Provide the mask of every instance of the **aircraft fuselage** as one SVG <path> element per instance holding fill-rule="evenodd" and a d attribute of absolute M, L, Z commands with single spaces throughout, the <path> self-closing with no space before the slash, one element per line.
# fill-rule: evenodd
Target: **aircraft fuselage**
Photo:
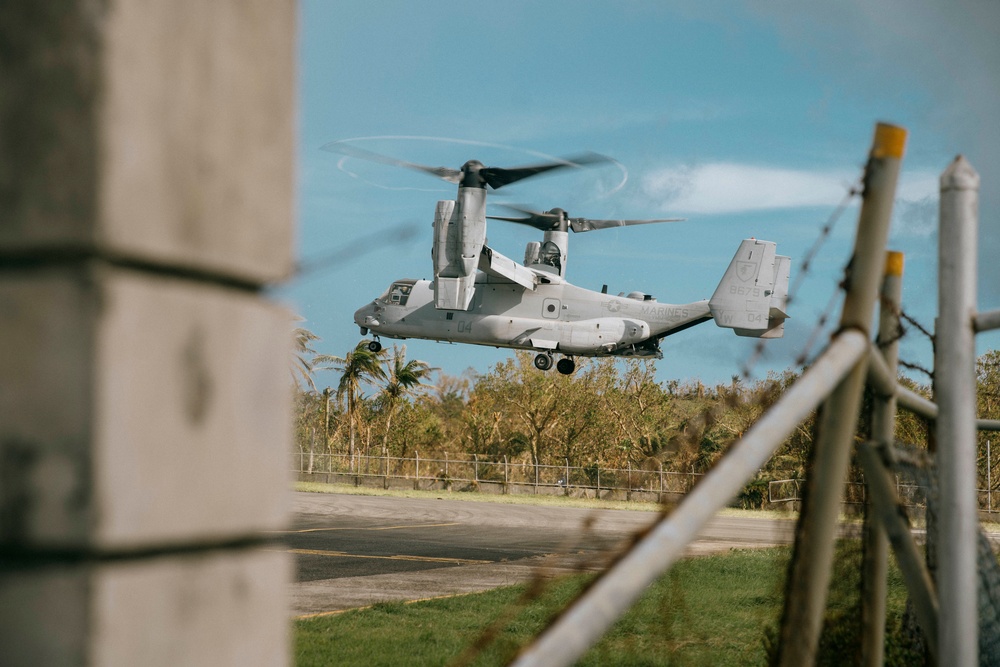
<path fill-rule="evenodd" d="M 660 303 L 645 295 L 615 296 L 578 287 L 555 275 L 545 274 L 534 291 L 508 282 L 494 282 L 482 272 L 477 278 L 475 295 L 467 311 L 440 310 L 435 308 L 433 282 L 428 280 L 403 280 L 395 282 L 387 292 L 355 313 L 355 323 L 376 335 L 402 339 L 413 338 L 552 352 L 583 356 L 659 356 L 658 339 L 712 318 L 707 300 L 678 305 Z"/>

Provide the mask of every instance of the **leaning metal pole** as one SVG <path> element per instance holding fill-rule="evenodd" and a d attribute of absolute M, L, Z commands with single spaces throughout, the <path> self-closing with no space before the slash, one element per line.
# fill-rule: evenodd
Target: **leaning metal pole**
<path fill-rule="evenodd" d="M 940 496 L 939 523 L 940 536 L 938 578 L 941 613 L 939 641 L 942 663 L 957 666 L 978 664 L 977 555 L 976 394 L 974 322 L 976 317 L 978 206 L 979 175 L 965 159 L 959 155 L 942 174 L 940 180 L 939 304 L 935 368 L 935 379 L 939 412 L 936 426 Z"/>
<path fill-rule="evenodd" d="M 867 370 L 866 359 L 848 374 L 825 403 L 819 418 L 811 469 L 807 471 L 806 492 L 799 520 L 781 626 L 778 664 L 789 667 L 814 664 L 828 592 L 838 518 Z M 841 330 L 857 330 L 870 339 L 874 307 L 885 268 L 885 251 L 893 202 L 906 140 L 906 129 L 881 123 L 877 125 L 865 173 L 863 199 L 840 325 Z"/>
<path fill-rule="evenodd" d="M 512 664 L 518 667 L 558 667 L 573 664 L 634 603 L 651 583 L 681 557 L 685 548 L 708 522 L 760 468 L 793 430 L 809 415 L 850 370 L 867 354 L 869 342 L 866 336 L 855 330 L 846 330 L 836 337 L 829 347 L 777 402 L 767 411 L 705 476 L 670 515 L 651 529 L 633 548 L 563 612 L 560 617 L 525 649 Z"/>
<path fill-rule="evenodd" d="M 884 659 L 884 638 L 886 622 L 886 610 L 888 547 L 886 532 L 869 498 L 866 505 L 864 528 L 861 622 L 861 664 L 873 667 L 882 666 Z M 879 313 L 878 344 L 891 376 L 895 377 L 897 370 L 900 308 L 904 259 L 902 252 L 887 252 Z M 889 396 L 874 396 L 872 408 L 871 440 L 883 444 L 887 450 L 893 446 L 895 434 L 896 399 L 894 394 Z M 866 479 L 870 475 L 866 469 Z"/>

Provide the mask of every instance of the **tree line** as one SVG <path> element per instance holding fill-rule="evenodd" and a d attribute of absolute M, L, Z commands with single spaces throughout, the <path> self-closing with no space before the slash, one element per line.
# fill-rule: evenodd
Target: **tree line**
<path fill-rule="evenodd" d="M 770 373 L 764 380 L 745 382 L 735 375 L 730 382 L 708 386 L 696 380 L 657 382 L 655 360 L 579 359 L 577 372 L 570 376 L 540 372 L 532 366 L 530 353 L 518 352 L 481 374 L 469 371 L 459 377 L 448 375 L 421 361 L 408 359 L 405 345 L 373 352 L 364 340 L 342 357 L 315 354 L 309 345 L 316 338 L 301 328 L 297 333 L 299 349 L 295 404 L 295 442 L 298 452 L 337 453 L 402 457 L 451 455 L 534 464 L 584 466 L 597 463 L 602 466 L 701 473 L 708 471 L 727 450 L 797 378 L 797 372 Z M 812 417 L 791 434 L 759 473 L 761 479 L 796 479 L 804 476 L 813 433 Z M 1000 351 L 993 350 L 978 358 L 979 417 L 1000 419 Z M 901 410 L 897 417 L 897 442 L 926 447 L 929 431 L 925 421 Z M 931 387 L 902 377 L 900 382 L 930 398 Z M 858 429 L 858 439 L 867 438 L 866 409 Z M 981 434 L 982 468 L 985 472 L 985 443 L 990 434 Z"/>

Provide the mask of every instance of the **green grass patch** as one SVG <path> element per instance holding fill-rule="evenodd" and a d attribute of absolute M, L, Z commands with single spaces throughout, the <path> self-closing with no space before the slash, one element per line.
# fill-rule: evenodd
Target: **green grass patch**
<path fill-rule="evenodd" d="M 638 603 L 580 660 L 579 665 L 766 665 L 782 610 L 785 578 L 791 549 L 783 547 L 757 550 L 735 550 L 722 555 L 680 561 L 648 589 Z M 385 603 L 336 615 L 295 621 L 295 659 L 300 667 L 315 665 L 433 665 L 466 664 L 481 666 L 506 664 L 561 608 L 587 584 L 592 575 L 577 575 L 547 582 L 540 592 L 521 585 L 478 594 L 412 603 Z M 853 663 L 859 630 L 857 605 L 860 564 L 860 542 L 840 541 L 817 664 Z M 890 562 L 886 664 L 911 664 L 916 657 L 902 639 L 901 624 L 906 596 L 898 569 Z"/>
<path fill-rule="evenodd" d="M 788 549 L 738 550 L 722 556 L 681 561 L 662 577 L 578 664 L 585 665 L 726 665 L 765 664 L 764 629 L 776 623 L 780 610 Z M 297 665 L 429 665 L 464 664 L 463 660 L 473 654 L 472 665 L 504 665 L 589 581 L 591 575 L 577 575 L 549 582 L 540 596 L 529 595 L 527 586 L 510 587 L 479 594 L 414 603 L 387 603 L 334 616 L 296 621 L 295 645 Z M 484 645 L 481 651 L 475 648 L 479 639 Z"/>

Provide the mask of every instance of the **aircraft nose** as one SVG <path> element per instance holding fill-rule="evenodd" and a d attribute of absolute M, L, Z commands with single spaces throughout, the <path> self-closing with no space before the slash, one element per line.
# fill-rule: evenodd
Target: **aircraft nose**
<path fill-rule="evenodd" d="M 367 304 L 355 312 L 354 319 L 357 325 L 361 327 L 370 328 L 377 327 L 380 323 L 376 317 L 374 307 L 372 304 Z"/>

